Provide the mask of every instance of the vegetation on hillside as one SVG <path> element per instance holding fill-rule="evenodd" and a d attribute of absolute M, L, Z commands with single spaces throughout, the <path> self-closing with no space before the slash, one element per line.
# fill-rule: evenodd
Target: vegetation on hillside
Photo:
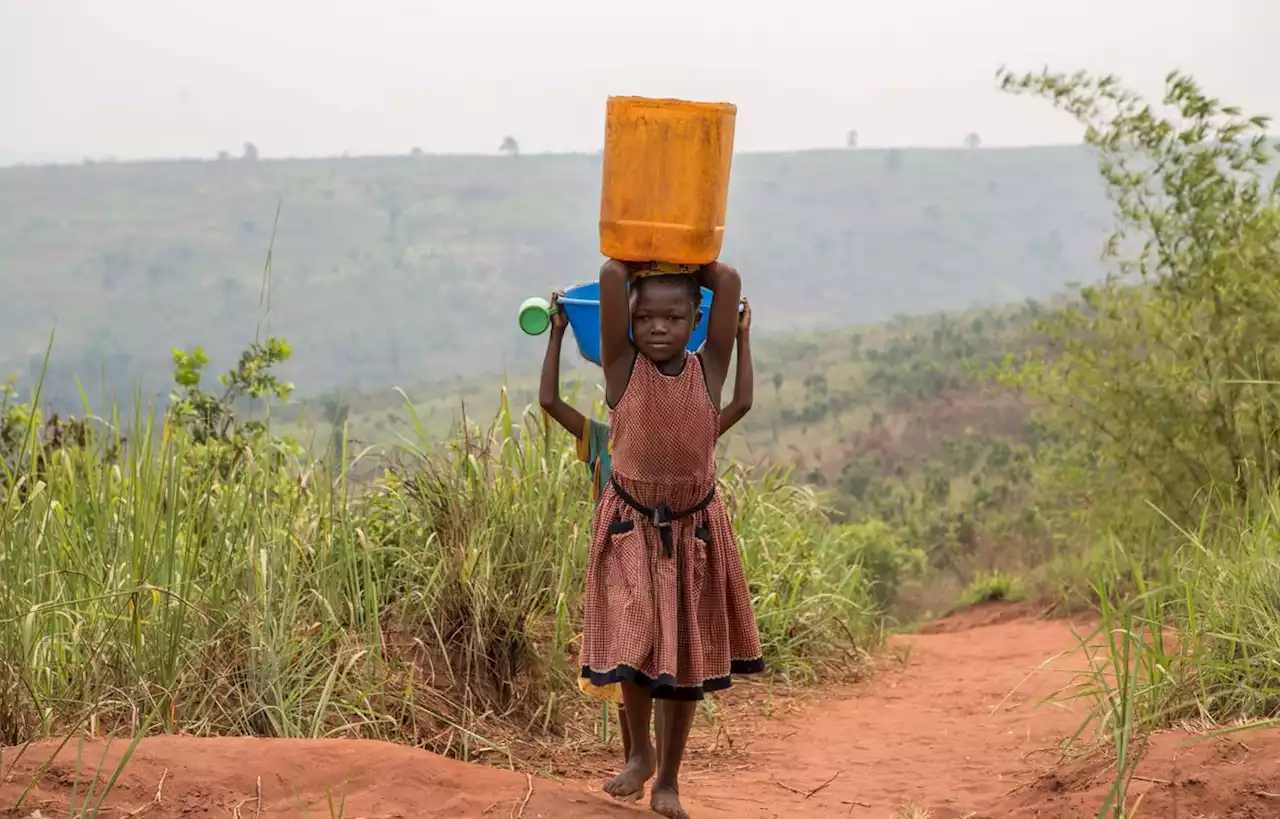
<path fill-rule="evenodd" d="M 1030 341 L 1033 321 L 1058 304 L 1029 301 L 1017 307 L 899 319 L 887 324 L 753 341 L 757 386 L 752 412 L 722 441 L 721 458 L 726 462 L 786 470 L 792 481 L 810 488 L 836 520 L 876 526 L 886 555 L 894 555 L 876 573 L 897 580 L 879 588 L 878 600 L 896 617 L 910 620 L 946 609 L 959 589 L 983 573 L 1031 567 L 1047 557 L 1039 519 L 1028 505 L 1035 451 L 1042 432 L 1029 419 L 1030 404 L 1010 389 L 988 382 L 985 370 Z M 341 414 L 349 444 L 381 453 L 407 438 L 442 438 L 465 426 L 465 414 L 484 418 L 497 410 L 500 395 L 514 406 L 534 405 L 536 387 L 530 377 L 510 377 L 501 385 L 481 377 L 460 386 L 458 393 L 409 404 L 398 391 L 346 391 L 300 405 L 288 414 L 288 428 L 315 452 L 331 450 L 342 434 L 330 421 Z M 602 411 L 598 368 L 585 368 L 567 378 L 564 392 L 584 410 Z"/>
<path fill-rule="evenodd" d="M 270 330 L 289 339 L 296 351 L 283 373 L 312 393 L 333 389 L 437 384 L 446 395 L 455 378 L 481 372 L 491 376 L 537 362 L 538 346 L 520 335 L 514 319 L 520 301 L 593 276 L 598 267 L 599 156 L 406 157 L 120 163 L 0 169 L 0 284 L 7 296 L 0 305 L 0 379 L 14 373 L 32 381 L 41 370 L 51 330 L 58 331 L 45 394 L 72 409 L 78 403 L 77 376 L 96 401 L 106 386 L 123 397 L 140 381 L 149 396 L 165 391 L 166 350 L 202 344 L 217 367 L 229 366 L 253 328 L 261 293 L 260 254 L 274 236 Z M 1007 150 L 852 150 L 740 155 L 735 159 L 725 256 L 744 272 L 748 294 L 759 306 L 756 326 L 767 333 L 885 321 L 897 314 L 959 309 L 1051 295 L 1069 281 L 1091 281 L 1100 273 L 1096 255 L 1108 221 L 1089 151 L 1076 147 Z"/>
<path fill-rule="evenodd" d="M 563 434 L 503 409 L 479 436 L 466 429 L 444 445 L 408 444 L 372 484 L 357 487 L 329 463 L 313 461 L 291 440 L 241 410 L 247 397 L 278 403 L 292 388 L 273 374 L 292 352 L 280 339 L 253 343 L 214 389 L 204 377 L 205 359 L 199 352 L 174 353 L 174 391 L 160 427 L 144 421 L 151 413 L 78 420 L 52 416 L 7 390 L 0 411 L 0 746 L 81 729 L 300 737 L 374 737 L 407 742 L 471 760 L 496 751 L 510 761 L 545 735 L 571 735 L 590 726 L 592 708 L 576 689 L 576 651 L 590 504 L 588 477 Z M 724 490 L 737 525 L 767 659 L 777 682 L 804 679 L 824 668 L 859 670 L 879 637 L 865 527 L 832 525 L 807 491 L 787 484 L 775 473 L 733 472 Z"/>
<path fill-rule="evenodd" d="M 1109 249 L 1116 271 L 1100 284 L 1083 289 L 1079 301 L 1037 322 L 1038 344 L 1004 363 L 1000 380 L 1035 400 L 1046 441 L 1037 454 L 1033 494 L 1060 551 L 1052 574 L 1067 591 L 1098 601 L 1103 613 L 1097 669 L 1086 690 L 1096 698 L 1095 716 L 1117 749 L 1117 782 L 1100 816 L 1126 817 L 1125 792 L 1146 731 L 1190 722 L 1213 727 L 1280 718 L 1275 639 L 1280 623 L 1274 588 L 1280 576 L 1280 555 L 1275 551 L 1280 472 L 1275 440 L 1280 427 L 1280 391 L 1275 350 L 1280 337 L 1280 183 L 1265 117 L 1252 117 L 1207 95 L 1187 75 L 1170 74 L 1162 107 L 1146 103 L 1111 77 L 1046 73 L 1002 76 L 1004 88 L 1048 100 L 1085 124 L 1117 215 L 1117 233 Z"/>
<path fill-rule="evenodd" d="M 1135 253 L 1120 253 L 1110 244 L 1117 271 L 1102 283 L 1082 289 L 1079 300 L 1037 322 L 1038 343 L 1004 363 L 1002 382 L 1036 399 L 1046 409 L 1039 416 L 1058 446 L 1045 450 L 1041 477 L 1065 512 L 1087 507 L 1089 531 L 1143 532 L 1170 523 L 1186 528 L 1227 519 L 1229 528 L 1257 490 L 1268 496 L 1280 475 L 1273 438 L 1280 421 L 1275 392 L 1277 365 L 1272 349 L 1280 331 L 1276 315 L 1280 299 L 1273 272 L 1280 268 L 1280 179 L 1268 168 L 1274 151 L 1266 136 L 1266 119 L 1248 117 L 1205 96 L 1189 78 L 1173 75 L 1165 102 L 1177 112 L 1167 118 L 1109 79 L 1039 75 L 1004 80 L 1009 88 L 1043 95 L 1078 116 L 1089 128 L 1086 138 L 1100 150 L 1103 175 L 1117 210 L 1117 236 L 1142 236 L 1145 244 Z"/>

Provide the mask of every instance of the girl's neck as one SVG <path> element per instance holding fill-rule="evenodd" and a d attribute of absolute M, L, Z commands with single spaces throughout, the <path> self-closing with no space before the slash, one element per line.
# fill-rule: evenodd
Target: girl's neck
<path fill-rule="evenodd" d="M 680 355 L 673 358 L 660 362 L 651 360 L 655 368 L 664 375 L 671 376 L 677 376 L 682 373 L 686 365 L 687 359 L 687 355 Z"/>

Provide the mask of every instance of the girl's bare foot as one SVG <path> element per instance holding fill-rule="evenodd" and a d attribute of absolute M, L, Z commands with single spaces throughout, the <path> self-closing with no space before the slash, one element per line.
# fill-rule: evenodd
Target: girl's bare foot
<path fill-rule="evenodd" d="M 649 748 L 634 748 L 632 755 L 619 775 L 605 784 L 604 790 L 616 799 L 630 801 L 638 798 L 643 792 L 646 782 L 654 775 L 656 768 L 654 751 L 651 745 Z"/>
<path fill-rule="evenodd" d="M 652 791 L 650 802 L 652 811 L 668 819 L 690 819 L 689 815 L 682 807 L 676 787 L 663 784 L 656 784 Z"/>

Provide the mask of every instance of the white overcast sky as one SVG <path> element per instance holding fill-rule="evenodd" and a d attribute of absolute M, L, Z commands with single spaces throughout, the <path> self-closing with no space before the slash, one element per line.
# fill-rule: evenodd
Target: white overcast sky
<path fill-rule="evenodd" d="M 525 152 L 595 150 L 602 141 L 604 98 L 611 93 L 735 101 L 739 106 L 737 148 L 749 151 L 835 146 L 855 127 L 864 145 L 953 146 L 975 130 L 987 146 L 1075 142 L 1080 132 L 1070 120 L 1037 101 L 1007 97 L 993 89 L 998 66 L 1113 72 L 1146 93 L 1158 95 L 1167 70 L 1189 70 L 1213 93 L 1256 113 L 1280 114 L 1280 90 L 1273 53 L 1280 36 L 1280 0 L 774 0 L 541 0 L 350 0 L 0 0 L 0 158 L 78 160 L 84 156 L 130 158 L 212 155 L 254 141 L 264 157 L 402 153 L 417 145 L 427 152 L 495 152 L 504 134 L 515 135 Z"/>

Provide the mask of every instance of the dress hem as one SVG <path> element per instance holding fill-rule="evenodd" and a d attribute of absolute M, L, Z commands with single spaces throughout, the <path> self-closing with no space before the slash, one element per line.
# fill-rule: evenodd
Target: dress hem
<path fill-rule="evenodd" d="M 655 678 L 627 665 L 620 665 L 606 672 L 596 671 L 583 664 L 580 677 L 589 681 L 593 686 L 602 687 L 625 682 L 636 685 L 646 690 L 654 700 L 697 701 L 704 699 L 705 694 L 725 690 L 732 686 L 731 677 L 735 675 L 749 675 L 762 673 L 766 667 L 763 658 L 749 660 L 731 660 L 730 675 L 706 679 L 699 685 L 679 686 L 674 675 L 662 672 Z"/>

